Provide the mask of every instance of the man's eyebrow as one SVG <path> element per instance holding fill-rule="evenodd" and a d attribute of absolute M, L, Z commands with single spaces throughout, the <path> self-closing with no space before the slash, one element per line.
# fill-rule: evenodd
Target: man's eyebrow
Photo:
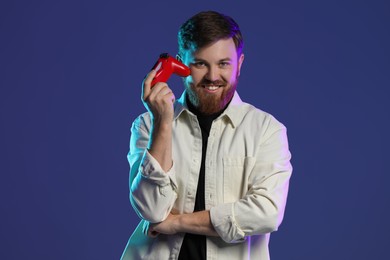
<path fill-rule="evenodd" d="M 194 58 L 193 61 L 196 62 L 207 62 L 203 59 L 199 58 Z"/>
<path fill-rule="evenodd" d="M 232 59 L 228 57 L 226 58 L 224 58 L 219 61 L 221 62 L 228 61 L 232 61 Z"/>
<path fill-rule="evenodd" d="M 193 62 L 201 62 L 208 63 L 206 60 L 199 58 L 195 58 L 194 57 Z M 221 62 L 232 61 L 232 59 L 228 57 L 221 59 L 217 62 Z"/>

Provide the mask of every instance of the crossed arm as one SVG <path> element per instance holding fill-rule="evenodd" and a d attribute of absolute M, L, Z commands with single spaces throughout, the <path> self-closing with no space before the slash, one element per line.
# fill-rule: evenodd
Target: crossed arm
<path fill-rule="evenodd" d="M 149 224 L 149 228 L 147 231 L 147 236 L 154 237 L 161 233 L 171 235 L 178 233 L 188 233 L 204 235 L 209 236 L 219 236 L 211 223 L 210 215 L 210 211 L 200 211 L 192 213 L 176 215 L 170 214 L 168 216 L 165 220 L 159 223 L 153 224 Z"/>

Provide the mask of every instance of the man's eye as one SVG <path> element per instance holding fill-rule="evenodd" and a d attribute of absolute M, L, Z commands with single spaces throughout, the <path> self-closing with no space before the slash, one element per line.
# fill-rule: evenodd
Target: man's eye
<path fill-rule="evenodd" d="M 193 64 L 197 67 L 201 67 L 205 66 L 205 63 L 203 62 L 196 62 Z"/>
<path fill-rule="evenodd" d="M 226 67 L 230 65 L 230 63 L 228 62 L 222 62 L 218 65 L 221 67 Z"/>

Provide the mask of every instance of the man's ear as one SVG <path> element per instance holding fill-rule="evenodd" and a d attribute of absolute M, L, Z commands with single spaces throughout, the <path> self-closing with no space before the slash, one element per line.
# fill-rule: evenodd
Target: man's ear
<path fill-rule="evenodd" d="M 239 58 L 238 63 L 238 77 L 240 74 L 241 66 L 242 66 L 244 59 L 244 54 L 242 53 Z"/>

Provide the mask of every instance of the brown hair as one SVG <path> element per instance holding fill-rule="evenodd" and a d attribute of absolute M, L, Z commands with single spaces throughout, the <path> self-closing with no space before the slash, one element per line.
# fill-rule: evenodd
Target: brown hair
<path fill-rule="evenodd" d="M 179 55 L 182 55 L 184 50 L 199 49 L 218 40 L 232 38 L 234 42 L 238 56 L 241 55 L 243 47 L 243 38 L 238 25 L 232 18 L 223 14 L 213 11 L 204 11 L 206 12 L 201 12 L 195 15 L 185 22 L 180 28 L 178 34 Z"/>

